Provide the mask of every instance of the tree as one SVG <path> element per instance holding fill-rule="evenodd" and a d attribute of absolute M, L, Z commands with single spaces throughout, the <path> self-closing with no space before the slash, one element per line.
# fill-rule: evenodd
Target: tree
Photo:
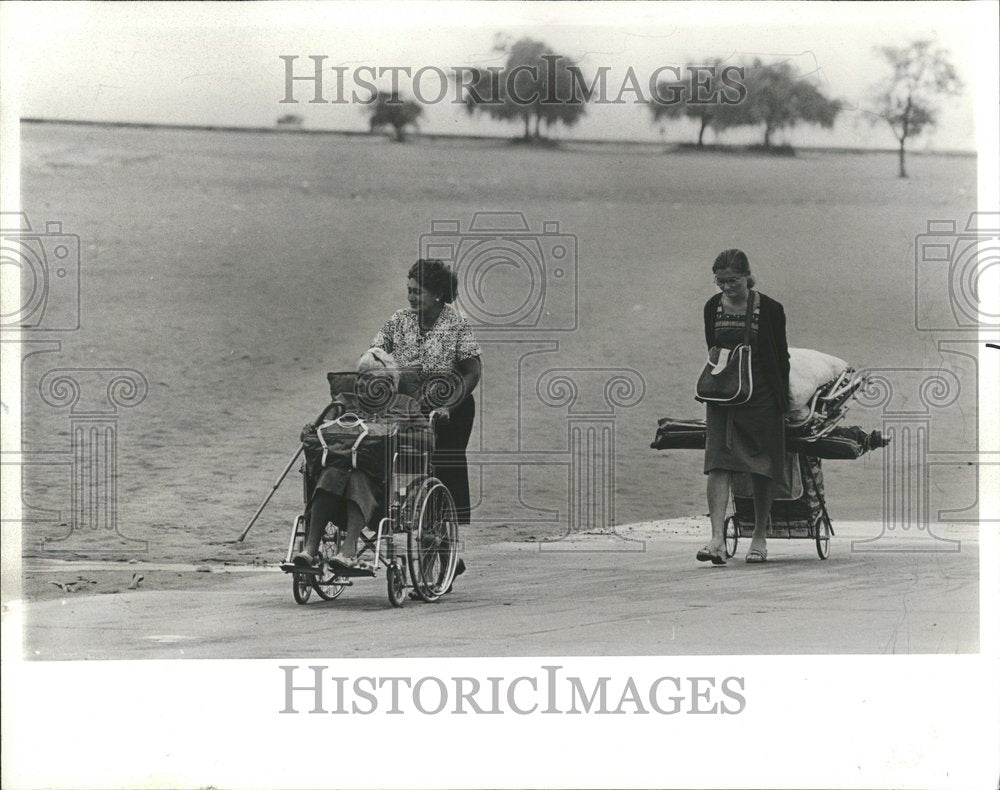
<path fill-rule="evenodd" d="M 747 99 L 740 104 L 726 106 L 721 105 L 712 122 L 717 130 L 742 126 L 764 126 L 763 147 L 771 147 L 773 133 L 788 128 L 792 128 L 801 122 L 832 128 L 841 108 L 841 102 L 827 98 L 812 82 L 797 77 L 789 63 L 765 64 L 757 58 L 746 70 L 745 84 L 747 89 Z"/>
<path fill-rule="evenodd" d="M 648 104 L 654 124 L 662 119 L 676 119 L 682 117 L 695 119 L 699 125 L 697 146 L 702 148 L 704 132 L 711 125 L 719 113 L 722 105 L 718 98 L 722 95 L 721 72 L 725 65 L 721 59 L 717 58 L 706 64 L 707 69 L 700 69 L 693 67 L 686 67 L 687 78 L 679 80 L 658 82 L 656 86 L 656 96 L 649 100 Z"/>
<path fill-rule="evenodd" d="M 930 40 L 919 40 L 904 48 L 881 47 L 876 50 L 888 63 L 893 71 L 876 97 L 876 115 L 872 120 L 876 123 L 883 121 L 887 123 L 898 142 L 899 178 L 906 178 L 905 151 L 907 141 L 920 135 L 923 131 L 936 125 L 939 109 L 936 103 L 939 97 L 958 95 L 961 91 L 962 85 L 950 61 L 947 50 L 936 47 Z"/>
<path fill-rule="evenodd" d="M 369 122 L 371 132 L 389 125 L 394 129 L 396 142 L 405 142 L 405 131 L 407 126 L 416 126 L 416 121 L 423 111 L 422 106 L 413 100 L 402 100 L 397 92 L 384 92 L 380 91 L 376 93 L 374 102 L 367 108 L 371 115 Z"/>
<path fill-rule="evenodd" d="M 547 44 L 526 37 L 510 45 L 499 38 L 493 49 L 508 54 L 503 68 L 491 70 L 472 68 L 472 81 L 465 88 L 464 102 L 468 113 L 482 112 L 497 120 L 523 122 L 524 140 L 541 139 L 541 125 L 543 120 L 547 129 L 558 123 L 571 127 L 586 113 L 585 100 L 579 81 L 579 69 L 570 58 L 548 52 Z"/>

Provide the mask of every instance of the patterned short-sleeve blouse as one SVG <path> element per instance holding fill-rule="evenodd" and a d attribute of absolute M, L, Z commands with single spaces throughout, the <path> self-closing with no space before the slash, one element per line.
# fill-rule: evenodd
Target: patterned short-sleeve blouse
<path fill-rule="evenodd" d="M 433 327 L 424 334 L 420 333 L 418 312 L 412 309 L 403 309 L 396 311 L 377 333 L 372 343 L 373 347 L 381 348 L 393 355 L 401 367 L 419 367 L 423 374 L 455 371 L 459 362 L 481 356 L 481 349 L 474 336 L 468 320 L 451 305 L 445 304 Z"/>

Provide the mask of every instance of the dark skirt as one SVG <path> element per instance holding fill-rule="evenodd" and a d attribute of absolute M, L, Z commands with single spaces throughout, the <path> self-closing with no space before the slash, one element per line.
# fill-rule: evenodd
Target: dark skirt
<path fill-rule="evenodd" d="M 755 376 L 753 397 L 747 403 L 740 406 L 723 406 L 707 403 L 706 423 L 707 427 L 704 473 L 716 470 L 757 474 L 773 479 L 781 477 L 785 453 L 784 418 L 774 393 L 761 376 Z"/>
<path fill-rule="evenodd" d="M 346 505 L 348 501 L 354 502 L 362 513 L 366 524 L 377 523 L 384 510 L 384 486 L 362 470 L 350 470 L 332 467 L 325 467 L 320 474 L 316 487 L 321 490 L 340 498 L 335 516 L 330 518 L 339 526 L 346 526 Z"/>
<path fill-rule="evenodd" d="M 476 412 L 474 399 L 471 395 L 451 412 L 448 424 L 437 424 L 435 435 L 435 451 L 431 459 L 435 476 L 449 489 L 455 504 L 457 517 L 459 524 L 469 524 L 471 511 L 468 465 L 466 452 L 472 430 Z"/>

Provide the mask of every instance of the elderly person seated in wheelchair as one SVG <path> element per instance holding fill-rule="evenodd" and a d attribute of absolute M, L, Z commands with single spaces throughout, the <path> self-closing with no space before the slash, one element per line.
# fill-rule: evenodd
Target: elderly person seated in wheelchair
<path fill-rule="evenodd" d="M 320 546 L 327 524 L 332 522 L 346 531 L 338 552 L 330 561 L 334 567 L 371 571 L 370 565 L 358 557 L 358 542 L 364 526 L 376 524 L 386 510 L 385 481 L 378 480 L 370 473 L 361 469 L 330 465 L 314 470 L 314 488 L 307 518 L 308 528 L 303 550 L 293 557 L 293 564 L 305 567 L 316 567 L 320 561 Z M 367 422 L 393 422 L 403 434 L 409 430 L 418 440 L 426 434 L 427 422 L 415 398 L 399 393 L 400 372 L 392 355 L 381 349 L 371 348 L 362 356 L 357 365 L 358 383 L 355 393 L 338 394 L 327 417 L 333 419 L 351 412 Z M 316 425 L 308 424 L 303 429 L 302 438 L 316 434 Z"/>

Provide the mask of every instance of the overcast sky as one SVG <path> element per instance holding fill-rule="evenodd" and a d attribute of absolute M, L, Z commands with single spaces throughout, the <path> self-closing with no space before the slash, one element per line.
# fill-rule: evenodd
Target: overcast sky
<path fill-rule="evenodd" d="M 226 4 L 27 3 L 3 9 L 19 25 L 14 44 L 20 47 L 20 100 L 22 116 L 95 120 L 269 126 L 285 111 L 301 114 L 310 128 L 366 129 L 366 115 L 358 104 L 307 104 L 311 89 L 296 85 L 297 105 L 283 104 L 285 65 L 280 55 L 299 55 L 296 68 L 310 74 L 308 55 L 328 55 L 325 66 L 347 66 L 347 91 L 353 70 L 360 66 L 452 67 L 501 63 L 493 49 L 496 34 L 542 39 L 556 52 L 576 59 L 586 76 L 607 65 L 609 91 L 617 94 L 631 66 L 644 89 L 653 70 L 720 56 L 735 64 L 757 57 L 770 61 L 787 60 L 847 107 L 833 131 L 796 128 L 786 139 L 799 145 L 892 146 L 889 130 L 867 124 L 872 85 L 888 73 L 874 48 L 930 37 L 949 49 L 966 91 L 943 105 L 940 128 L 914 148 L 974 150 L 973 96 L 976 89 L 976 5 L 961 3 L 551 3 L 288 3 Z M 689 140 L 692 130 L 677 125 L 653 126 L 647 109 L 632 103 L 635 94 L 626 93 L 626 104 L 594 106 L 576 128 L 557 132 L 561 137 Z M 447 101 L 427 107 L 420 126 L 424 131 L 513 135 L 518 128 L 472 116 Z M 427 93 L 437 93 L 438 80 L 430 74 Z M 327 84 L 332 99 L 336 83 L 331 69 Z M 401 84 L 405 93 L 413 93 L 405 76 Z"/>

